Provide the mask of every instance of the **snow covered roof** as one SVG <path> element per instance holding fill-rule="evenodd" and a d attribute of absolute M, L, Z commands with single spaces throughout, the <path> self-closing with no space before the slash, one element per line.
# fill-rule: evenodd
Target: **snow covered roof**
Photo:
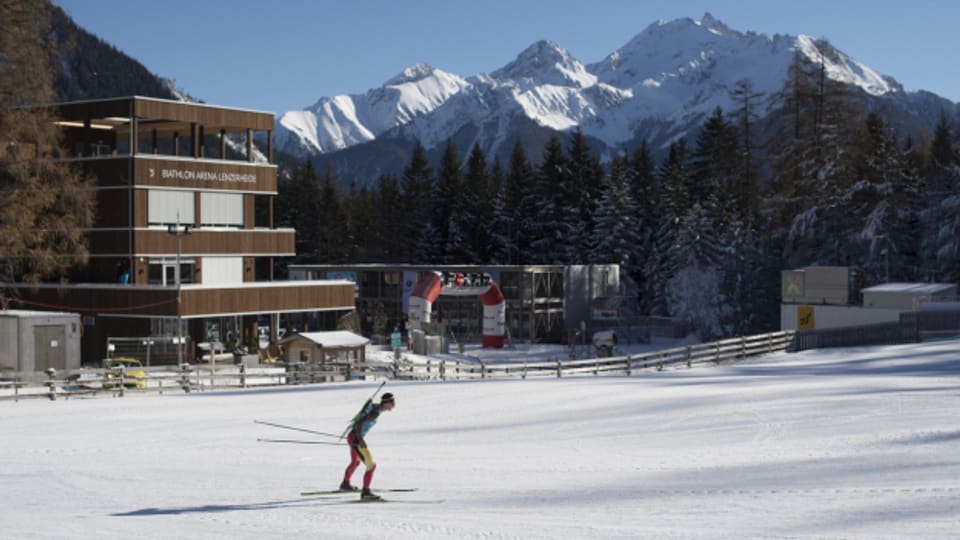
<path fill-rule="evenodd" d="M 913 283 L 893 282 L 862 289 L 862 293 L 873 293 L 877 292 L 884 293 L 893 293 L 916 294 L 930 295 L 947 292 L 953 290 L 956 286 L 952 284 L 934 283 Z"/>
<path fill-rule="evenodd" d="M 75 313 L 51 311 L 25 310 L 9 309 L 11 310 L 0 310 L 0 316 L 5 316 L 21 318 L 36 317 L 79 317 L 79 314 Z"/>
<path fill-rule="evenodd" d="M 360 347 L 365 346 L 370 343 L 370 340 L 364 337 L 348 331 L 327 331 L 323 332 L 304 332 L 284 337 L 280 343 L 286 343 L 299 337 L 306 339 L 321 347 L 328 348 L 337 348 Z"/>

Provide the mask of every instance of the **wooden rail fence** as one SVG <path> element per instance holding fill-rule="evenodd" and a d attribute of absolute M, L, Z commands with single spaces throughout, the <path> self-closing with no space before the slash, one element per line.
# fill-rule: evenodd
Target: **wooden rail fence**
<path fill-rule="evenodd" d="M 429 359 L 412 361 L 405 356 L 387 363 L 369 359 L 364 363 L 339 362 L 278 364 L 268 367 L 186 365 L 181 370 L 173 366 L 144 369 L 145 377 L 133 377 L 121 370 L 85 369 L 64 372 L 0 374 L 0 399 L 48 398 L 52 400 L 86 395 L 105 394 L 120 397 L 128 393 L 204 391 L 218 389 L 304 384 L 345 380 L 385 378 L 415 380 L 451 380 L 496 378 L 559 377 L 582 375 L 629 375 L 642 370 L 661 370 L 668 367 L 692 367 L 705 364 L 715 365 L 784 350 L 794 341 L 794 331 L 784 331 L 671 348 L 642 354 L 587 359 L 488 363 Z"/>

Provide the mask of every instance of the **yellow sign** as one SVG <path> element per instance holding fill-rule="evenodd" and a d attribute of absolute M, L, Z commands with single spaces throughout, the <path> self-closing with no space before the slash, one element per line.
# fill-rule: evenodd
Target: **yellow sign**
<path fill-rule="evenodd" d="M 797 313 L 798 329 L 802 330 L 815 329 L 814 306 L 798 306 Z"/>

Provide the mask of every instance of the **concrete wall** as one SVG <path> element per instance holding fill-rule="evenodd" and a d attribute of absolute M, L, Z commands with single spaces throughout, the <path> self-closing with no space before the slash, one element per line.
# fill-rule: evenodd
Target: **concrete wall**
<path fill-rule="evenodd" d="M 0 370 L 18 371 L 19 349 L 19 342 L 18 333 L 19 327 L 17 318 L 6 316 L 0 316 Z"/>

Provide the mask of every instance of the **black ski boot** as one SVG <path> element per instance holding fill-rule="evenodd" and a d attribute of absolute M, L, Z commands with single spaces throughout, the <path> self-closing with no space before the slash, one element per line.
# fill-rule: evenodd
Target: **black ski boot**
<path fill-rule="evenodd" d="M 339 487 L 340 492 L 341 491 L 347 491 L 351 492 L 358 491 L 357 487 L 352 485 L 348 482 L 344 480 Z"/>
<path fill-rule="evenodd" d="M 361 493 L 361 501 L 379 501 L 383 499 L 378 495 L 373 493 L 368 489 L 363 489 Z"/>

